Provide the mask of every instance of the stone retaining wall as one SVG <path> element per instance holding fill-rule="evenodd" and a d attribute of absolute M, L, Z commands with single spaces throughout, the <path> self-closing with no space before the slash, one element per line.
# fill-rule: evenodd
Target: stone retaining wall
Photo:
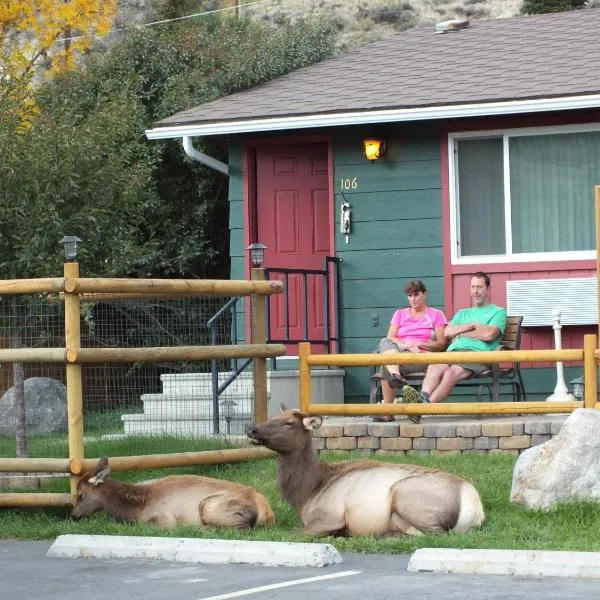
<path fill-rule="evenodd" d="M 425 419 L 420 425 L 408 422 L 378 423 L 364 421 L 332 422 L 324 421 L 323 425 L 314 432 L 313 444 L 317 451 L 357 451 L 364 454 L 401 454 L 410 453 L 445 455 L 459 454 L 464 452 L 518 454 L 525 449 L 546 442 L 558 433 L 567 415 L 536 416 L 491 419 L 429 422 Z"/>

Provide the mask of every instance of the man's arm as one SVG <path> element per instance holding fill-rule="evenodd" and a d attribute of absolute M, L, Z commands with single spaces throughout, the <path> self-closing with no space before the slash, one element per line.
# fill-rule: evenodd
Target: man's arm
<path fill-rule="evenodd" d="M 479 323 L 473 323 L 474 327 L 471 331 L 465 333 L 464 337 L 472 338 L 487 342 L 495 340 L 501 333 L 500 328 L 496 325 L 492 324 L 490 325 L 486 325 Z"/>
<path fill-rule="evenodd" d="M 452 339 L 459 335 L 463 335 L 466 337 L 474 337 L 467 334 L 472 332 L 476 329 L 477 324 L 473 322 L 470 323 L 462 324 L 448 324 L 445 329 L 444 332 L 445 337 Z"/>
<path fill-rule="evenodd" d="M 471 331 L 461 334 L 465 337 L 473 338 L 488 342 L 493 341 L 500 337 L 504 333 L 507 318 L 505 309 L 499 309 L 493 316 L 489 324 L 473 323 L 474 327 Z"/>

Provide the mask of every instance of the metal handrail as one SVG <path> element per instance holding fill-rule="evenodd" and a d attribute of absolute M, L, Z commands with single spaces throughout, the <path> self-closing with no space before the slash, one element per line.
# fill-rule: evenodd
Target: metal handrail
<path fill-rule="evenodd" d="M 265 277 L 270 280 L 272 275 L 283 276 L 284 282 L 283 316 L 284 320 L 284 339 L 273 338 L 270 325 L 271 315 L 269 299 L 265 299 L 266 304 L 267 343 L 297 344 L 303 341 L 325 346 L 327 353 L 331 353 L 333 348 L 338 352 L 342 352 L 339 332 L 341 315 L 339 313 L 340 300 L 339 279 L 339 266 L 341 259 L 337 257 L 327 256 L 324 260 L 324 269 L 274 268 L 265 268 Z M 308 329 L 308 279 L 310 275 L 322 278 L 324 286 L 323 303 L 324 320 L 322 337 L 310 337 Z M 299 275 L 302 279 L 301 293 L 302 305 L 301 317 L 302 321 L 302 338 L 292 338 L 290 334 L 289 315 L 290 311 L 289 280 L 290 275 Z M 273 358 L 273 368 L 277 367 Z M 330 331 L 333 323 L 334 330 Z"/>

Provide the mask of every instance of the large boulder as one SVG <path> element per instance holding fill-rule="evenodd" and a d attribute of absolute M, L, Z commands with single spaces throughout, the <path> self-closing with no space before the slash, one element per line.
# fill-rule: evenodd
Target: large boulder
<path fill-rule="evenodd" d="M 553 438 L 545 443 L 526 450 L 519 457 L 514 468 L 511 492 L 511 502 L 520 503 L 530 508 L 541 509 L 550 509 L 557 504 L 579 500 L 588 501 L 600 501 L 600 410 L 580 408 L 574 411 L 565 421 L 559 433 Z"/>
<path fill-rule="evenodd" d="M 29 434 L 51 434 L 65 431 L 67 424 L 67 410 L 66 387 L 62 382 L 54 379 L 42 377 L 27 378 L 24 383 L 25 393 L 27 429 Z M 14 387 L 10 387 L 0 399 L 0 434 L 6 435 L 15 434 L 15 396 Z"/>

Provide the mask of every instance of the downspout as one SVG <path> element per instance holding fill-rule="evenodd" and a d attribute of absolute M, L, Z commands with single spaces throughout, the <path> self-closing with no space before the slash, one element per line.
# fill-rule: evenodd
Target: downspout
<path fill-rule="evenodd" d="M 191 136 L 184 136 L 182 137 L 184 152 L 191 158 L 203 164 L 228 176 L 229 176 L 229 170 L 227 164 L 215 159 L 196 149 L 193 145 Z"/>

